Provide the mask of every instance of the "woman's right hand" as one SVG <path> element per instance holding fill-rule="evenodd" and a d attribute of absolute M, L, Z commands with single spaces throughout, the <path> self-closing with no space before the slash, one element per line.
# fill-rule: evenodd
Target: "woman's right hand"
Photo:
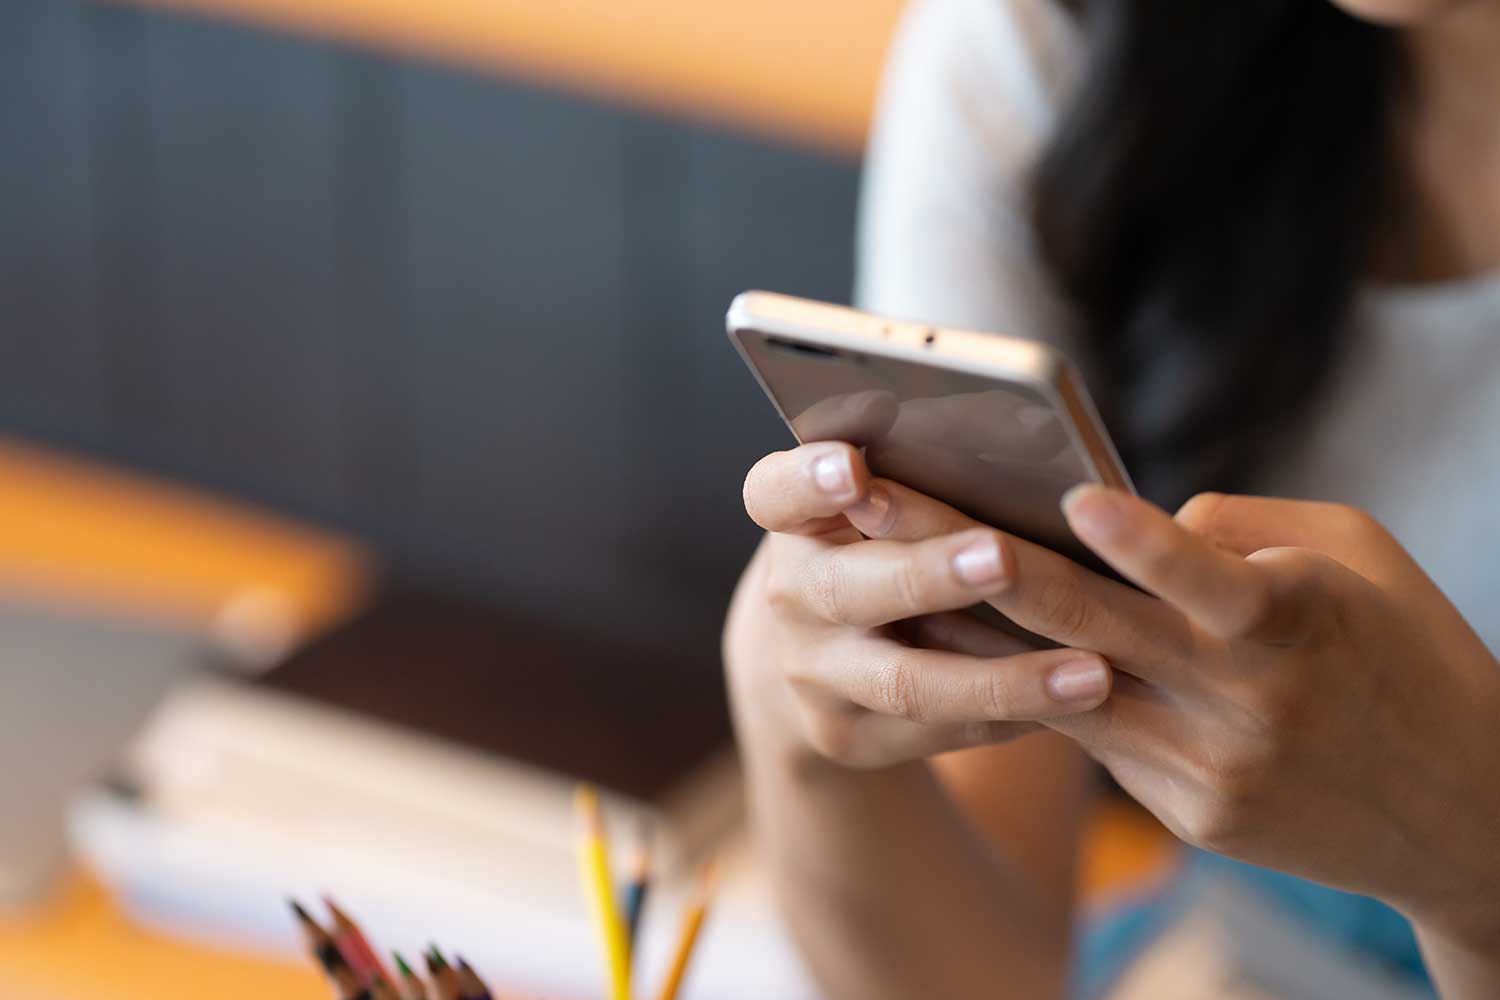
<path fill-rule="evenodd" d="M 936 501 L 886 481 L 873 482 L 858 450 L 842 442 L 822 442 L 767 456 L 751 470 L 743 490 L 748 514 L 769 533 L 739 583 L 725 632 L 725 658 L 741 735 L 774 742 L 791 756 L 820 756 L 850 767 L 880 768 L 948 751 L 1008 740 L 1027 731 L 1038 720 L 1092 710 L 1109 696 L 1112 671 L 1099 655 L 1065 648 L 1038 650 L 963 613 L 963 609 L 1004 594 L 1029 548 Z M 867 540 L 850 522 L 865 525 L 879 540 Z"/>

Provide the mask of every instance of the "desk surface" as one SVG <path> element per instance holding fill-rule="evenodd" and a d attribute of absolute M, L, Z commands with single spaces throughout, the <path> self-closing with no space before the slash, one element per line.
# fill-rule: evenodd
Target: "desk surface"
<path fill-rule="evenodd" d="M 467 65 L 695 118 L 726 122 L 829 151 L 856 154 L 864 140 L 886 49 L 905 0 L 758 0 L 736 4 L 716 0 L 211 0 L 136 0 L 147 5 L 193 11 Z"/>
<path fill-rule="evenodd" d="M 9 1000 L 123 1000 L 148 997 L 158 1000 L 326 1000 L 328 992 L 310 965 L 279 963 L 183 944 L 136 926 L 118 910 L 111 898 L 91 879 L 78 874 L 47 905 L 21 915 L 0 915 L 0 995 Z"/>

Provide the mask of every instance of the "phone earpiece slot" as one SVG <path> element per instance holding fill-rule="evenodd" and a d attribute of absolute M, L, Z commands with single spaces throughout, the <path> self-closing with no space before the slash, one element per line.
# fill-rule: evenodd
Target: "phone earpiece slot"
<path fill-rule="evenodd" d="M 837 350 L 774 337 L 766 337 L 765 342 L 767 346 L 780 350 L 827 358 L 836 358 L 841 355 Z"/>

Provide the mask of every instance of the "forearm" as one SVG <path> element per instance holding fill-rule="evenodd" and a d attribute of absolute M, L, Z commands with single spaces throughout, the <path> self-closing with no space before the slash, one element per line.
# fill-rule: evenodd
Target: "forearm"
<path fill-rule="evenodd" d="M 752 810 L 760 845 L 774 870 L 779 895 L 806 957 L 831 997 L 902 1000 L 915 996 L 1048 998 L 1063 994 L 1069 921 L 1066 900 L 1048 900 L 1033 880 L 998 857 L 959 814 L 925 762 L 876 771 L 855 771 L 774 745 L 774 738 L 751 733 L 741 721 L 741 740 L 746 752 Z"/>

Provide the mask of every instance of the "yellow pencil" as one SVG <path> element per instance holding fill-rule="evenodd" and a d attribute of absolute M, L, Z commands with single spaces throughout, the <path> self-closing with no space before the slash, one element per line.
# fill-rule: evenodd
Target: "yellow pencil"
<path fill-rule="evenodd" d="M 591 913 L 599 935 L 606 969 L 610 1000 L 630 1000 L 630 970 L 628 936 L 618 908 L 609 862 L 608 844 L 597 792 L 590 786 L 580 786 L 576 794 L 575 801 L 580 827 L 578 854 L 583 887 L 589 900 Z"/>
<path fill-rule="evenodd" d="M 697 892 L 689 906 L 679 938 L 678 946 L 666 980 L 658 996 L 658 1000 L 675 1000 L 680 989 L 706 917 L 715 884 L 716 874 L 715 867 L 711 864 L 705 867 Z"/>

